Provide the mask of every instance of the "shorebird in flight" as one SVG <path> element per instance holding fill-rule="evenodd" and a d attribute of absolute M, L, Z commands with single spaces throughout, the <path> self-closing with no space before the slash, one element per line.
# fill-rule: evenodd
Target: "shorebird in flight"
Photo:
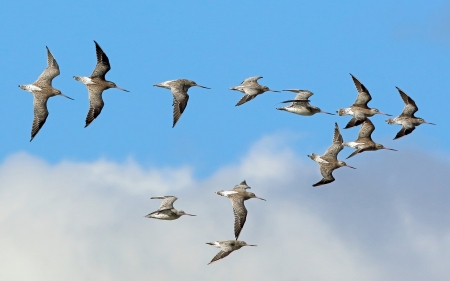
<path fill-rule="evenodd" d="M 311 105 L 310 106 L 308 98 L 314 94 L 307 90 L 292 89 L 282 90 L 284 91 L 288 91 L 292 92 L 297 93 L 296 97 L 292 100 L 283 101 L 282 103 L 292 102 L 292 104 L 288 106 L 284 107 L 276 108 L 277 110 L 281 110 L 285 111 L 304 116 L 311 116 L 317 113 L 323 113 L 331 115 L 336 115 L 331 113 L 323 111 L 319 108 Z"/>
<path fill-rule="evenodd" d="M 128 92 L 129 91 L 119 87 L 113 82 L 105 80 L 105 75 L 111 68 L 108 58 L 98 43 L 94 40 L 96 51 L 97 63 L 95 68 L 93 72 L 90 77 L 80 76 L 74 76 L 74 79 L 86 85 L 88 90 L 90 105 L 89 109 L 87 114 L 85 127 L 89 126 L 98 116 L 101 112 L 104 105 L 103 101 L 102 96 L 103 91 L 112 88 L 116 88 L 123 91 Z"/>
<path fill-rule="evenodd" d="M 321 173 L 323 177 L 322 180 L 313 185 L 314 187 L 330 183 L 336 180 L 331 173 L 336 169 L 344 166 L 355 169 L 357 169 L 348 165 L 345 162 L 337 160 L 337 156 L 339 152 L 343 149 L 343 139 L 341 134 L 337 123 L 335 123 L 335 127 L 333 139 L 333 143 L 322 156 L 317 155 L 313 153 L 307 156 L 319 164 Z"/>
<path fill-rule="evenodd" d="M 31 84 L 19 85 L 20 88 L 24 90 L 32 93 L 34 97 L 34 118 L 32 126 L 30 143 L 45 123 L 49 113 L 47 107 L 47 102 L 49 98 L 58 95 L 63 96 L 69 99 L 73 100 L 73 99 L 61 93 L 61 91 L 57 89 L 52 87 L 52 80 L 60 74 L 59 66 L 47 46 L 47 67 L 38 78 L 35 82 Z"/>
<path fill-rule="evenodd" d="M 253 198 L 255 198 L 266 201 L 265 199 L 258 197 L 253 193 L 245 191 L 246 189 L 250 189 L 245 180 L 238 185 L 236 185 L 231 191 L 223 191 L 223 190 L 216 192 L 219 195 L 224 196 L 230 199 L 232 204 L 233 211 L 235 219 L 234 226 L 235 238 L 237 240 L 244 225 L 246 220 L 247 214 L 247 210 L 244 204 L 244 201 Z"/>
<path fill-rule="evenodd" d="M 206 243 L 206 244 L 214 246 L 221 249 L 219 253 L 212 259 L 208 265 L 217 261 L 224 258 L 233 252 L 233 251 L 238 250 L 244 246 L 258 246 L 256 245 L 250 245 L 243 241 L 232 240 L 229 240 L 225 241 L 218 241 Z"/>
<path fill-rule="evenodd" d="M 231 87 L 230 90 L 234 90 L 242 92 L 244 95 L 238 102 L 236 105 L 237 106 L 241 105 L 253 99 L 257 96 L 264 93 L 265 92 L 280 92 L 278 91 L 272 90 L 270 89 L 266 86 L 261 85 L 257 82 L 260 78 L 264 78 L 261 76 L 253 76 L 255 77 L 250 77 L 244 80 L 239 86 Z"/>
<path fill-rule="evenodd" d="M 172 80 L 153 85 L 159 87 L 163 88 L 170 89 L 173 95 L 173 124 L 172 128 L 175 126 L 187 106 L 189 98 L 188 92 L 189 88 L 195 86 L 207 89 L 211 89 L 204 86 L 199 85 L 195 82 L 191 80 L 185 79 L 178 79 L 176 80 Z"/>
<path fill-rule="evenodd" d="M 353 142 L 344 142 L 342 145 L 357 149 L 353 153 L 348 156 L 347 159 L 365 151 L 374 151 L 382 149 L 397 151 L 397 150 L 385 147 L 381 144 L 376 143 L 372 140 L 371 135 L 375 128 L 373 124 L 370 119 L 366 119 L 362 124 L 360 128 L 357 140 Z"/>
<path fill-rule="evenodd" d="M 396 87 L 399 92 L 401 97 L 405 104 L 404 108 L 401 114 L 394 118 L 390 118 L 386 120 L 387 124 L 397 124 L 402 125 L 402 129 L 398 132 L 394 140 L 402 137 L 409 134 L 414 130 L 416 126 L 423 124 L 427 124 L 436 125 L 436 124 L 428 122 L 421 118 L 413 116 L 415 115 L 413 114 L 419 110 L 415 103 L 413 99 L 412 99 L 403 91 L 400 88 Z"/>
<path fill-rule="evenodd" d="M 184 211 L 180 210 L 176 210 L 173 206 L 173 204 L 178 198 L 174 196 L 163 196 L 159 197 L 151 197 L 151 199 L 163 199 L 161 205 L 158 210 L 151 213 L 145 216 L 145 217 L 149 218 L 153 218 L 163 220 L 173 220 L 177 219 L 183 215 L 194 216 L 196 215 L 194 215 L 185 213 Z"/>
<path fill-rule="evenodd" d="M 358 92 L 358 96 L 354 104 L 347 108 L 340 109 L 336 112 L 340 115 L 338 116 L 348 115 L 352 115 L 353 117 L 348 123 L 344 129 L 350 128 L 361 124 L 365 120 L 370 117 L 376 114 L 380 114 L 389 116 L 393 116 L 388 114 L 381 112 L 377 109 L 368 107 L 368 102 L 372 100 L 372 98 L 369 92 L 365 86 L 355 77 L 351 74 L 350 74 L 352 78 Z"/>

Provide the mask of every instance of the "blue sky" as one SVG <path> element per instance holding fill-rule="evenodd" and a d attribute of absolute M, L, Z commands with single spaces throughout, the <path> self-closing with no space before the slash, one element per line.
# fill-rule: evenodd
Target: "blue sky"
<path fill-rule="evenodd" d="M 322 154 L 330 144 L 335 121 L 343 128 L 350 118 L 320 114 L 308 118 L 275 110 L 281 102 L 294 97 L 290 92 L 266 93 L 239 107 L 234 106 L 242 95 L 228 89 L 250 76 L 264 76 L 260 83 L 276 90 L 298 88 L 312 91 L 311 104 L 329 112 L 352 105 L 357 93 L 349 73 L 354 75 L 369 89 L 373 99 L 368 105 L 396 116 L 402 112 L 403 103 L 395 87 L 399 87 L 415 100 L 419 108 L 417 115 L 438 126 L 421 125 L 409 136 L 392 141 L 401 126 L 387 125 L 382 115 L 371 118 L 377 128 L 372 139 L 400 152 L 373 152 L 350 159 L 347 163 L 359 169 L 354 171 L 342 169 L 335 172 L 336 182 L 320 190 L 309 190 L 318 205 L 329 204 L 330 189 L 345 188 L 347 183 L 356 186 L 350 175 L 370 175 L 370 161 L 374 161 L 374 168 L 393 167 L 387 178 L 399 177 L 389 159 L 420 161 L 403 172 L 402 176 L 423 172 L 423 165 L 448 165 L 449 117 L 445 110 L 450 102 L 448 73 L 450 64 L 450 5 L 444 1 L 376 1 L 265 1 L 190 1 L 180 2 L 154 1 L 114 2 L 101 0 L 65 3 L 60 1 L 11 1 L 0 4 L 1 32 L 4 43 L 0 45 L 1 75 L 3 98 L 0 109 L 3 118 L 0 127 L 4 135 L 0 142 L 4 176 L 10 171 L 8 159 L 18 157 L 30 171 L 16 171 L 20 165 L 10 165 L 18 177 L 41 171 L 33 161 L 50 167 L 45 174 L 50 180 L 59 167 L 73 167 L 81 179 L 86 171 L 86 186 L 100 185 L 98 194 L 105 195 L 122 207 L 137 200 L 149 208 L 157 206 L 146 199 L 158 192 L 183 193 L 183 187 L 203 186 L 201 190 L 209 193 L 235 185 L 245 178 L 257 182 L 255 193 L 263 197 L 280 196 L 275 193 L 258 194 L 257 183 L 265 187 L 283 178 L 277 177 L 267 183 L 257 170 L 271 171 L 269 158 L 253 163 L 246 161 L 268 148 L 259 144 L 267 138 L 281 138 L 282 145 L 268 146 L 270 151 L 291 157 L 288 162 L 305 170 L 306 182 L 291 178 L 285 181 L 293 205 L 298 197 L 296 183 L 305 189 L 320 179 L 317 164 L 305 157 L 312 152 Z M 61 74 L 53 80 L 53 85 L 75 101 L 55 96 L 48 101 L 49 118 L 33 141 L 29 143 L 32 120 L 32 95 L 16 86 L 34 82 L 47 65 L 45 45 L 49 47 L 60 66 Z M 97 41 L 109 57 L 112 68 L 106 77 L 131 93 L 111 89 L 104 92 L 105 106 L 101 114 L 88 128 L 84 128 L 88 104 L 87 88 L 72 77 L 90 75 L 95 65 L 95 50 L 93 39 Z M 92 180 L 99 174 L 89 169 L 104 160 L 124 173 L 125 189 L 133 185 L 134 177 L 150 177 L 142 185 L 157 179 L 166 185 L 161 189 L 150 185 L 137 199 L 136 194 L 121 201 L 107 190 L 108 178 Z M 172 129 L 172 97 L 171 92 L 151 85 L 176 78 L 186 78 L 213 89 L 190 88 L 190 103 L 176 126 Z M 341 221 L 330 213 L 314 210 L 338 239 L 350 239 L 335 226 Z M 342 131 L 345 142 L 356 139 L 359 127 Z M 356 201 L 376 192 L 375 185 L 368 194 L 358 193 Z M 405 191 L 389 198 L 389 204 L 405 195 Z M 431 228 L 433 233 L 442 233 L 433 228 L 444 219 L 439 216 Z M 239 171 L 237 175 L 220 176 L 222 171 Z M 352 152 L 347 147 L 338 158 L 343 159 Z M 374 238 L 360 234 L 361 244 Z M 382 202 L 371 210 L 375 213 L 387 203 Z M 254 248 L 237 252 L 243 257 Z M 336 213 L 346 215 L 343 204 Z M 437 198 L 431 198 L 426 204 L 431 207 Z M 389 188 L 393 188 L 401 182 L 396 179 Z M 352 227 L 353 221 L 347 221 L 342 225 Z M 114 203 L 101 201 L 111 209 Z M 214 250 L 208 249 L 207 257 L 213 256 Z M 397 272 L 385 276 L 405 276 Z M 29 210 L 23 205 L 17 212 Z M 24 183 L 19 179 L 10 186 Z M 326 196 L 322 201 L 313 196 Z M 0 191 L 9 189 L 4 183 Z M 216 184 L 206 189 L 210 181 Z M 359 204 L 354 210 L 364 209 Z M 56 193 L 61 199 L 65 193 Z"/>
<path fill-rule="evenodd" d="M 446 71 L 450 61 L 449 57 L 448 8 L 444 1 L 422 4 L 418 1 L 364 3 L 348 1 L 341 4 L 323 1 L 313 3 L 286 1 L 280 3 L 226 2 L 153 3 L 149 1 L 138 1 L 133 4 L 79 1 L 69 4 L 54 1 L 34 2 L 20 1 L 3 5 L 1 32 L 7 40 L 0 48 L 4 66 L 2 73 L 5 96 L 1 112 L 10 118 L 1 124 L 5 136 L 1 141 L 3 157 L 17 151 L 26 151 L 54 162 L 64 159 L 93 160 L 101 157 L 122 161 L 130 156 L 145 165 L 171 165 L 194 164 L 200 176 L 205 176 L 221 164 L 233 162 L 260 137 L 287 131 L 300 137 L 293 143 L 299 151 L 321 153 L 329 144 L 334 121 L 344 126 L 350 117 L 324 116 L 302 117 L 274 110 L 281 101 L 292 98 L 290 93 L 267 93 L 240 107 L 233 106 L 242 94 L 227 89 L 249 76 L 260 75 L 264 77 L 260 82 L 274 89 L 301 88 L 313 91 L 312 104 L 331 112 L 354 103 L 356 92 L 349 73 L 360 79 L 373 95 L 372 106 L 397 116 L 404 105 L 394 86 L 399 86 L 416 101 L 420 109 L 417 115 L 436 123 L 437 127 L 423 125 L 407 138 L 391 142 L 400 126 L 386 126 L 383 116 L 375 116 L 373 120 L 377 128 L 373 138 L 396 148 L 433 142 L 433 149 L 447 149 L 444 144 L 449 137 L 441 112 L 449 98 L 444 92 L 450 88 Z M 16 85 L 33 82 L 46 66 L 45 46 L 49 46 L 61 68 L 61 75 L 54 79 L 54 86 L 76 100 L 72 101 L 57 97 L 49 101 L 50 114 L 45 125 L 32 143 L 28 143 L 32 119 L 32 97 Z M 95 65 L 94 42 L 98 41 L 110 59 L 112 67 L 106 78 L 131 91 L 127 93 L 111 89 L 104 93 L 105 107 L 99 118 L 88 128 L 83 128 L 88 106 L 87 89 L 71 77 L 75 75 L 90 75 Z M 177 126 L 172 130 L 172 98 L 170 92 L 151 86 L 156 83 L 177 78 L 189 78 L 213 90 L 191 89 L 189 105 Z M 356 138 L 357 129 L 345 131 L 344 139 Z M 440 96 L 440 104 L 435 104 L 435 96 Z"/>

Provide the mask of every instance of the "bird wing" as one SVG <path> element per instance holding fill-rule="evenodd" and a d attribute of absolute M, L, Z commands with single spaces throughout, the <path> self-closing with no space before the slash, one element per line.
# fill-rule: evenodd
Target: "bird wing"
<path fill-rule="evenodd" d="M 104 80 L 105 80 L 105 76 L 106 74 L 111 68 L 108 57 L 106 55 L 101 48 L 98 43 L 94 40 L 96 48 L 96 52 L 97 62 L 96 66 L 92 74 L 91 73 L 91 78 L 100 78 Z"/>
<path fill-rule="evenodd" d="M 173 96 L 173 127 L 175 126 L 184 111 L 187 106 L 188 100 L 189 100 L 189 96 L 186 91 L 183 90 L 182 86 L 178 86 L 180 87 L 172 87 L 171 89 Z"/>
<path fill-rule="evenodd" d="M 248 186 L 245 180 L 238 185 L 234 186 L 233 190 L 241 190 L 245 191 L 247 189 L 252 188 Z"/>
<path fill-rule="evenodd" d="M 331 169 L 329 165 L 325 164 L 321 164 L 323 165 L 320 165 L 320 170 L 323 177 L 322 180 L 321 180 L 313 185 L 315 187 L 333 182 L 335 179 L 332 174 L 332 173 L 334 169 Z"/>
<path fill-rule="evenodd" d="M 344 128 L 345 129 L 351 128 L 359 125 L 362 123 L 363 123 L 364 119 L 363 120 L 359 120 L 359 119 L 353 117 L 347 124 Z"/>
<path fill-rule="evenodd" d="M 59 66 L 47 46 L 47 67 L 38 78 L 34 83 L 36 85 L 40 87 L 42 87 L 51 86 L 51 85 L 53 78 L 54 78 L 60 74 Z"/>
<path fill-rule="evenodd" d="M 413 99 L 412 99 L 403 91 L 400 88 L 396 87 L 400 94 L 405 104 L 404 108 L 400 116 L 412 117 L 416 117 L 414 115 L 414 113 L 418 111 L 418 108 L 415 103 Z"/>
<path fill-rule="evenodd" d="M 372 141 L 371 136 L 371 135 L 375 129 L 375 127 L 373 123 L 371 122 L 369 118 L 367 118 L 362 124 L 362 125 L 359 131 L 358 137 L 356 141 L 357 142 L 360 140 L 367 139 L 371 141 Z"/>
<path fill-rule="evenodd" d="M 313 94 L 313 93 L 307 90 L 289 89 L 283 91 L 288 91 L 293 92 L 297 94 L 294 100 L 308 100 Z"/>
<path fill-rule="evenodd" d="M 235 106 L 238 106 L 243 104 L 253 99 L 259 94 L 259 90 L 255 87 L 243 87 L 243 90 L 245 94 L 238 102 Z"/>
<path fill-rule="evenodd" d="M 231 200 L 234 215 L 235 219 L 234 226 L 235 237 L 236 239 L 237 240 L 244 225 L 246 220 L 247 213 L 247 209 L 246 209 L 244 204 L 244 200 L 242 196 L 236 196 L 230 195 L 229 197 Z"/>
<path fill-rule="evenodd" d="M 102 97 L 102 93 L 103 91 L 95 87 L 90 86 L 92 85 L 87 85 L 89 97 L 90 105 L 86 118 L 86 123 L 85 127 L 89 126 L 98 116 L 101 112 L 104 105 L 104 103 Z"/>
<path fill-rule="evenodd" d="M 174 196 L 162 196 L 158 197 L 151 197 L 151 199 L 163 199 L 163 200 L 158 210 L 162 210 L 171 209 L 173 208 L 173 204 L 178 198 Z"/>
<path fill-rule="evenodd" d="M 351 74 L 350 74 L 352 78 L 356 88 L 358 92 L 358 95 L 354 104 L 352 105 L 358 106 L 364 108 L 368 108 L 367 104 L 372 98 L 369 92 L 365 86 L 355 77 Z"/>
<path fill-rule="evenodd" d="M 405 126 L 405 124 L 403 124 L 401 129 L 397 134 L 394 139 L 394 140 L 400 138 L 409 134 L 413 131 L 415 130 L 415 126 L 413 124 L 409 124 L 409 126 Z"/>
<path fill-rule="evenodd" d="M 346 159 L 348 159 L 364 151 L 362 150 L 364 149 L 356 149 L 354 152 L 349 155 Z"/>
<path fill-rule="evenodd" d="M 333 138 L 333 143 L 327 150 L 321 158 L 327 161 L 332 162 L 337 161 L 337 156 L 339 152 L 343 149 L 343 139 L 341 134 L 337 123 L 335 123 L 335 128 Z"/>
<path fill-rule="evenodd" d="M 31 137 L 30 141 L 34 140 L 33 139 L 45 123 L 49 113 L 47 107 L 47 103 L 48 97 L 41 97 L 35 94 L 34 97 L 34 116 L 31 133 Z"/>
<path fill-rule="evenodd" d="M 209 264 L 208 262 L 208 265 L 219 260 L 224 258 L 229 255 L 232 251 L 223 251 L 221 250 L 218 254 L 217 253 L 215 257 L 214 255 L 214 257 L 210 262 Z"/>
<path fill-rule="evenodd" d="M 241 85 L 249 84 L 253 83 L 257 83 L 258 80 L 264 77 L 260 76 L 254 76 L 252 77 L 246 78 L 245 80 L 241 82 Z"/>
<path fill-rule="evenodd" d="M 150 218 L 154 218 L 161 219 L 161 218 L 163 219 L 171 216 L 173 212 L 172 209 L 162 209 L 164 210 L 159 209 L 159 210 L 153 212 L 145 216 L 145 217 Z"/>

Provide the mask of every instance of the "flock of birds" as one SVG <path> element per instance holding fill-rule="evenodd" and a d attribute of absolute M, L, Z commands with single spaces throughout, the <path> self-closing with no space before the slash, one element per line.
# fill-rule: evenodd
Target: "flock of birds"
<path fill-rule="evenodd" d="M 356 169 L 337 159 L 339 152 L 346 146 L 356 149 L 347 159 L 366 151 L 374 151 L 382 149 L 397 151 L 374 142 L 370 136 L 376 128 L 369 118 L 377 114 L 392 116 L 376 109 L 367 107 L 372 98 L 368 90 L 357 78 L 350 74 L 357 89 L 358 95 L 354 104 L 347 108 L 337 110 L 339 116 L 349 115 L 353 116 L 344 129 L 361 125 L 357 140 L 350 142 L 344 142 L 337 123 L 335 125 L 332 145 L 320 156 L 313 153 L 307 156 L 319 164 L 323 179 L 312 186 L 319 186 L 335 181 L 332 172 L 336 169 L 344 166 Z M 47 102 L 50 97 L 59 95 L 71 99 L 52 86 L 52 80 L 60 74 L 59 66 L 47 46 L 47 67 L 33 84 L 18 85 L 21 89 L 31 92 L 34 96 L 34 118 L 31 133 L 31 142 L 43 126 L 48 116 Z M 128 92 L 114 83 L 105 79 L 105 75 L 111 68 L 108 58 L 98 43 L 94 41 L 96 49 L 97 63 L 91 76 L 74 76 L 74 79 L 86 85 L 88 91 L 90 104 L 86 119 L 85 127 L 89 126 L 100 114 L 104 105 L 102 94 L 104 90 L 115 88 Z M 234 228 L 236 240 L 216 241 L 208 244 L 221 248 L 220 252 L 210 261 L 212 263 L 225 257 L 244 246 L 256 246 L 237 240 L 246 220 L 247 212 L 243 201 L 253 198 L 265 200 L 246 190 L 250 188 L 244 180 L 241 184 L 237 185 L 230 191 L 218 191 L 217 194 L 231 199 L 235 219 Z M 194 86 L 211 89 L 186 78 L 162 82 L 153 86 L 170 89 L 173 96 L 173 128 L 185 110 L 189 99 L 188 90 Z M 403 126 L 393 140 L 409 135 L 418 126 L 422 124 L 433 124 L 413 115 L 418 111 L 417 104 L 403 91 L 397 87 L 401 97 L 405 104 L 403 111 L 398 117 L 386 119 L 387 124 L 397 124 Z M 311 116 L 317 113 L 332 114 L 310 104 L 309 98 L 314 94 L 310 91 L 295 89 L 282 90 L 296 93 L 295 99 L 282 102 L 292 104 L 276 109 L 304 116 Z M 266 92 L 279 92 L 257 83 L 261 76 L 246 78 L 240 85 L 229 88 L 245 94 L 235 105 L 239 106 Z M 151 199 L 163 199 L 159 209 L 145 217 L 166 220 L 174 220 L 183 215 L 195 216 L 173 208 L 173 203 L 178 199 L 173 196 L 151 197 Z"/>
<path fill-rule="evenodd" d="M 264 201 L 266 200 L 257 196 L 253 193 L 245 191 L 250 188 L 245 180 L 239 184 L 235 186 L 232 190 L 226 191 L 223 190 L 216 192 L 218 195 L 228 197 L 231 201 L 235 220 L 234 225 L 235 240 L 218 241 L 206 243 L 221 249 L 214 257 L 209 264 L 217 261 L 227 256 L 232 252 L 241 248 L 244 246 L 254 246 L 243 241 L 239 241 L 238 238 L 246 221 L 247 214 L 247 210 L 245 206 L 244 201 L 252 198 L 256 198 Z M 158 210 L 151 213 L 146 216 L 148 218 L 152 218 L 164 220 L 174 220 L 184 215 L 193 216 L 196 215 L 188 214 L 181 210 L 176 210 L 173 206 L 173 204 L 178 198 L 174 196 L 163 196 L 159 197 L 153 197 L 150 199 L 161 199 L 163 200 Z"/>

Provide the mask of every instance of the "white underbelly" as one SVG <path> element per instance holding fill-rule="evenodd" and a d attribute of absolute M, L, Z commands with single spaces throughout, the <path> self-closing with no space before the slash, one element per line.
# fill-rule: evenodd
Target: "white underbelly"
<path fill-rule="evenodd" d="M 286 107 L 285 109 L 289 112 L 303 116 L 310 116 L 315 114 L 310 111 L 305 108 L 301 107 L 302 108 L 294 107 Z"/>

